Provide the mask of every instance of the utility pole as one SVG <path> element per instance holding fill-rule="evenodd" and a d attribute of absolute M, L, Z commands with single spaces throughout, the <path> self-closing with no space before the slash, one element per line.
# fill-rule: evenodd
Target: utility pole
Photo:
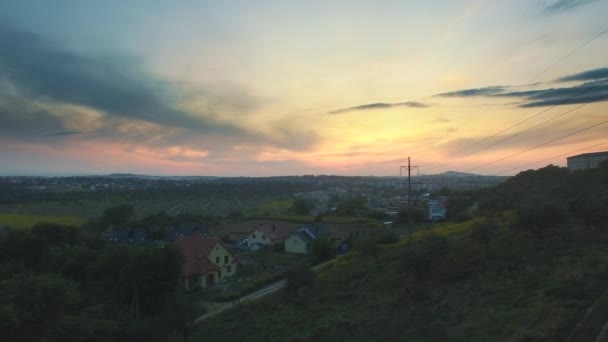
<path fill-rule="evenodd" d="M 408 155 L 408 165 L 406 166 L 400 166 L 400 175 L 402 175 L 401 170 L 405 168 L 406 170 L 407 168 L 408 178 L 408 240 L 411 244 L 412 238 L 413 220 L 412 211 L 412 207 L 411 184 L 411 170 L 414 168 L 418 169 L 418 166 L 412 166 L 410 162 L 410 158 Z"/>

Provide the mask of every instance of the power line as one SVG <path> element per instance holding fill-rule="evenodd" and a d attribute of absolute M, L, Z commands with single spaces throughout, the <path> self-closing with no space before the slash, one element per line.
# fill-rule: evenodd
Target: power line
<path fill-rule="evenodd" d="M 605 29 L 593 36 L 593 37 L 577 47 L 565 56 L 561 58 L 539 73 L 526 82 L 528 84 L 532 82 L 556 66 L 595 40 L 603 35 L 608 32 L 608 26 Z M 486 141 L 520 124 L 520 122 L 498 133 L 483 139 L 470 145 L 468 145 L 444 157 L 436 159 L 428 163 L 420 165 L 421 167 L 441 161 Z M 495 103 L 495 104 L 489 107 L 486 111 L 482 112 L 482 114 L 486 112 L 493 107 L 499 103 Z"/>
<path fill-rule="evenodd" d="M 487 146 L 481 148 L 466 154 L 459 157 L 453 158 L 447 162 L 432 167 L 426 170 L 427 171 L 435 169 L 439 167 L 447 165 L 455 161 L 471 155 L 480 151 L 485 150 L 522 134 L 540 126 L 572 112 L 591 103 L 601 100 L 608 97 L 608 95 L 599 97 L 558 115 L 526 129 L 504 138 Z M 608 79 L 602 82 L 589 87 L 578 93 L 558 103 L 535 114 L 483 140 L 477 143 L 485 141 L 507 131 L 544 113 L 568 102 L 573 99 L 586 93 L 591 90 L 596 88 L 608 82 Z M 472 147 L 473 145 L 467 146 Z"/>
<path fill-rule="evenodd" d="M 600 123 L 592 125 L 582 129 L 552 140 L 535 146 L 521 151 L 505 157 L 501 158 L 485 164 L 472 168 L 461 172 L 469 172 L 490 165 L 494 164 L 497 162 L 502 161 L 535 149 L 549 144 L 563 139 L 582 132 L 599 126 L 608 123 L 608 120 L 607 120 Z"/>
<path fill-rule="evenodd" d="M 604 142 L 583 148 L 558 155 L 530 163 L 525 165 L 523 165 L 505 170 L 492 174 L 493 175 L 497 175 L 514 170 L 519 169 L 550 160 L 568 155 L 585 150 L 599 146 L 606 144 L 608 141 L 604 141 Z"/>
<path fill-rule="evenodd" d="M 577 52 L 584 47 L 601 36 L 607 32 L 608 32 L 608 27 L 578 47 L 567 55 L 557 61 L 544 70 L 540 73 L 536 75 L 533 79 L 534 80 L 542 75 L 572 55 Z M 528 83 L 531 82 L 530 80 Z"/>

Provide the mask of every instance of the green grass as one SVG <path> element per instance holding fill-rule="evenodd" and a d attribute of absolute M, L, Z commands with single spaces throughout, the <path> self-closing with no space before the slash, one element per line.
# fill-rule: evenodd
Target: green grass
<path fill-rule="evenodd" d="M 70 216 L 62 216 L 40 215 L 12 214 L 0 213 L 0 225 L 6 225 L 15 229 L 29 229 L 37 223 L 42 222 L 56 223 L 59 224 L 75 226 L 79 226 L 82 224 L 82 220 L 78 218 Z"/>
<path fill-rule="evenodd" d="M 263 203 L 257 206 L 257 209 L 260 211 L 281 212 L 284 212 L 289 210 L 292 206 L 293 204 L 293 200 L 289 199 L 285 199 L 287 200 L 281 200 Z"/>
<path fill-rule="evenodd" d="M 299 296 L 282 294 L 259 303 L 247 304 L 236 310 L 221 314 L 203 322 L 193 336 L 193 340 L 220 341 L 224 340 L 321 341 L 544 341 L 563 340 L 572 332 L 587 310 L 608 287 L 608 232 L 586 230 L 582 227 L 569 227 L 552 231 L 543 239 L 536 239 L 527 234 L 501 229 L 486 252 L 483 246 L 471 240 L 468 230 L 471 223 L 445 224 L 433 228 L 434 233 L 448 236 L 450 244 L 443 257 L 434 258 L 426 276 L 417 275 L 405 262 L 411 249 L 421 245 L 418 241 L 410 245 L 402 242 L 383 248 L 377 261 L 353 253 L 337 259 L 318 274 L 316 285 Z M 601 315 L 587 321 L 588 337 L 596 336 L 608 317 Z M 429 231 L 415 233 L 415 240 L 422 239 Z"/>

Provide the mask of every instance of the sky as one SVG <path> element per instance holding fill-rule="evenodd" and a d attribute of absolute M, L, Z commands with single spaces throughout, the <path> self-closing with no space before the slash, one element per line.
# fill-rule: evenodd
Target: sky
<path fill-rule="evenodd" d="M 551 164 L 564 166 L 567 155 L 608 150 L 608 0 L 433 1 L 260 1 L 85 1 L 7 0 L 0 3 L 0 175 L 63 175 L 129 173 L 156 175 L 252 176 L 319 174 L 395 176 L 409 156 L 421 175 L 450 171 L 511 175 L 523 170 Z"/>

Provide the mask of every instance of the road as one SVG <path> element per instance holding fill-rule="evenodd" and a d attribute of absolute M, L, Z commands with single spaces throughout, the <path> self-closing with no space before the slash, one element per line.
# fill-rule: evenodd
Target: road
<path fill-rule="evenodd" d="M 260 289 L 240 298 L 239 302 L 245 302 L 258 300 L 286 287 L 287 283 L 287 279 L 282 279 L 282 280 L 272 283 Z M 228 310 L 234 308 L 236 303 L 232 301 L 226 301 L 228 302 L 214 303 L 210 303 L 206 304 L 210 310 L 195 320 L 194 324 Z M 312 270 L 316 272 L 343 256 L 341 255 L 335 258 L 316 265 L 312 267 Z"/>

